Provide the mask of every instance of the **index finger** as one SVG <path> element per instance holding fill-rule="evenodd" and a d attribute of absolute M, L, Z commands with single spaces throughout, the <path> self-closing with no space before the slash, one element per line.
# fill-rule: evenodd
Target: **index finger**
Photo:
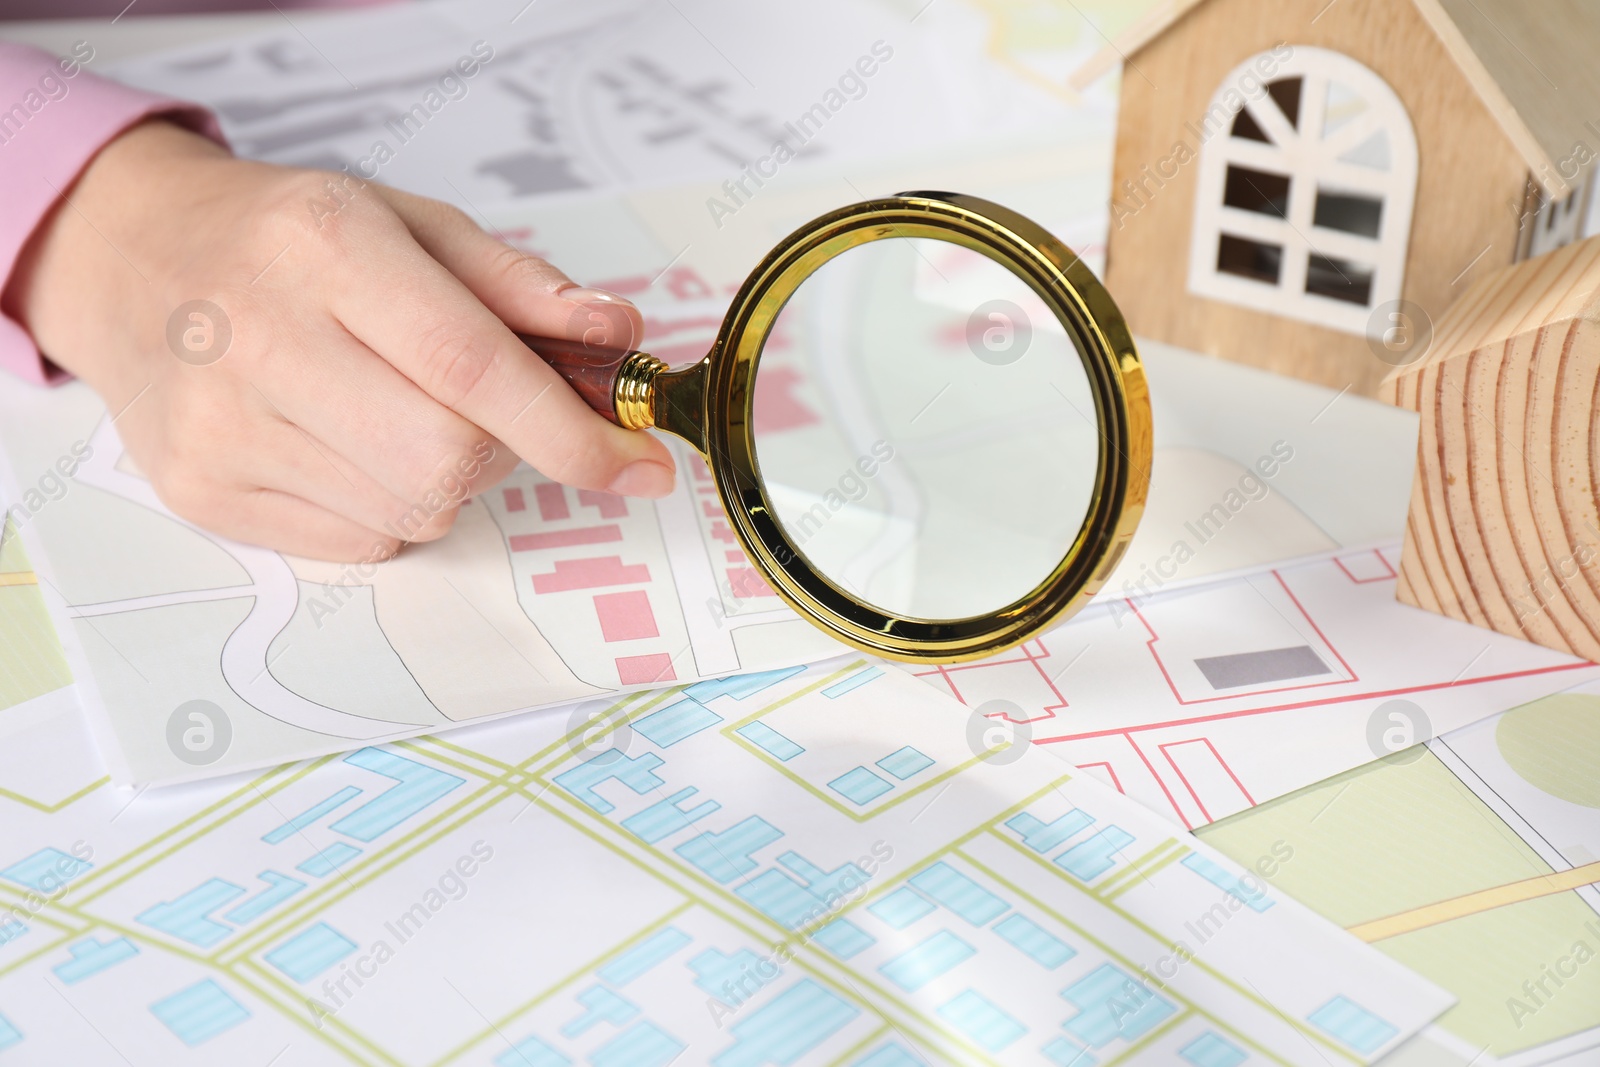
<path fill-rule="evenodd" d="M 556 372 L 534 354 L 454 276 L 424 251 L 397 220 L 392 241 L 358 268 L 346 273 L 332 295 L 332 310 L 345 328 L 437 400 L 503 442 L 547 477 L 573 486 L 636 496 L 661 497 L 670 492 L 674 483 L 672 458 L 663 445 L 646 433 L 621 429 L 593 411 Z"/>

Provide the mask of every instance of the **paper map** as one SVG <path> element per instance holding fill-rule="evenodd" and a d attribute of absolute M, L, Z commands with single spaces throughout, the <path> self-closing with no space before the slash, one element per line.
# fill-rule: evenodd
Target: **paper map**
<path fill-rule="evenodd" d="M 212 105 L 240 155 L 355 174 L 469 206 L 580 191 L 741 177 L 783 141 L 798 163 L 920 150 L 953 137 L 1005 138 L 1072 117 L 1064 99 L 1026 79 L 996 75 L 970 62 L 951 67 L 952 53 L 979 60 L 981 43 L 966 30 L 980 19 L 970 12 L 952 32 L 919 33 L 888 6 L 828 0 L 798 10 L 783 4 L 645 3 L 640 0 L 545 1 L 535 8 L 524 0 L 456 0 L 392 9 L 376 19 L 367 14 L 277 21 L 271 32 L 123 61 L 111 71 L 120 80 Z M 738 209 L 740 195 L 722 193 L 727 207 Z"/>
<path fill-rule="evenodd" d="M 5 504 L 39 488 L 46 502 L 0 542 L 0 1036 L 0 1063 L 834 1064 L 879 1067 L 927 1063 L 1341 1064 L 1384 1055 L 1403 1067 L 1587 1065 L 1600 1045 L 1593 723 L 1600 696 L 1565 692 L 1351 771 L 1381 750 L 1586 681 L 1590 668 L 1393 604 L 1391 570 L 1412 449 L 1403 415 L 1145 344 L 1156 395 L 1158 496 L 1112 591 L 1146 577 L 1135 606 L 1110 600 L 1006 658 L 919 680 L 854 659 L 715 682 L 805 638 L 720 535 L 693 461 L 676 497 L 653 508 L 561 491 L 525 471 L 466 510 L 463 556 L 387 576 L 350 598 L 323 565 L 247 566 L 208 538 L 154 512 L 114 448 L 97 449 L 84 477 L 40 480 L 100 425 L 99 403 L 82 389 L 21 397 L 0 389 L 0 440 L 12 469 Z M 584 282 L 628 292 L 646 309 L 651 350 L 674 362 L 700 356 L 737 282 L 775 240 L 809 217 L 867 195 L 931 186 L 983 194 L 1039 219 L 1096 265 L 1103 241 L 1111 107 L 1059 89 L 1068 69 L 1139 12 L 1124 2 L 840 5 L 759 39 L 764 12 L 712 19 L 699 4 L 525 7 L 519 2 L 392 9 L 372 23 L 304 15 L 260 38 L 119 65 L 131 81 L 237 108 L 223 121 L 241 149 L 282 162 L 356 166 L 380 138 L 397 147 L 379 178 L 453 201 Z M 881 37 L 896 54 L 784 171 L 722 218 L 707 211 L 771 132 L 824 99 L 820 47 L 844 69 Z M 182 701 L 228 704 L 232 760 L 198 766 L 175 758 L 168 731 Z M 110 784 L 79 702 L 105 755 L 168 780 L 340 750 L 341 754 L 211 783 L 141 791 Z M 403 144 L 393 128 L 481 38 L 496 55 Z M 1296 456 L 1201 543 L 1190 531 L 1281 440 Z M 610 557 L 651 577 L 623 587 L 562 587 L 574 561 Z M 199 645 L 173 656 L 147 618 L 94 606 L 202 617 Z M 685 689 L 633 693 L 621 660 L 658 671 L 664 655 Z M 251 710 L 224 681 L 227 661 L 250 698 L 345 733 L 323 734 Z M 1141 983 L 1180 939 L 1201 949 L 1167 984 Z M 223 649 L 260 592 L 273 609 L 229 661 Z M 565 685 L 572 708 L 483 723 Z M 1457 997 L 1457 1001 L 1314 919 L 1296 899 Z M 426 640 L 406 619 L 473 598 Z M 930 685 L 1011 719 L 968 720 Z M 1120 664 L 1132 697 L 1116 700 L 1100 658 Z M 465 723 L 447 735 L 381 745 L 376 740 Z M 1196 551 L 1168 578 L 1176 537 Z M 785 939 L 795 955 L 779 969 L 766 960 Z M 830 886 L 852 900 L 814 913 Z M 1161 823 L 1095 779 L 1148 803 Z M 49 601 L 73 666 L 50 634 Z"/>
<path fill-rule="evenodd" d="M 1594 768 L 1600 764 L 1600 695 L 1594 685 L 1530 703 L 1200 830 L 1199 837 L 1246 863 L 1276 840 L 1294 843 L 1297 857 L 1272 879 L 1275 886 L 1353 931 L 1402 963 L 1453 991 L 1461 1001 L 1396 1061 L 1461 1067 L 1593 1064 L 1600 1050 L 1600 971 L 1592 965 L 1600 948 L 1600 798 Z"/>
<path fill-rule="evenodd" d="M 987 661 L 917 669 L 918 675 L 985 714 L 1025 723 L 1031 738 L 1186 826 L 1199 826 L 1516 705 L 1600 678 L 1600 666 L 1408 607 L 1393 598 L 1399 545 L 1391 546 L 1138 599 L 1097 605 L 1042 637 Z"/>
<path fill-rule="evenodd" d="M 838 653 L 838 647 L 783 609 L 739 556 L 705 472 L 683 457 L 677 496 L 655 504 L 563 488 L 523 468 L 499 489 L 466 505 L 451 537 L 367 569 L 299 560 L 220 538 L 170 515 L 143 478 L 123 469 L 121 447 L 98 399 L 79 383 L 48 391 L 10 380 L 0 383 L 0 439 L 18 472 L 11 526 L 42 544 L 35 560 L 89 707 L 106 709 L 114 772 L 120 780 L 165 781 L 275 762 L 608 692 L 793 664 Z M 209 701 L 231 722 L 231 739 L 187 761 L 168 734 L 172 709 L 194 700 Z M 74 475 L 62 482 L 54 465 L 62 455 L 75 460 Z M 40 477 L 62 490 L 52 497 L 36 490 Z M 747 596 L 735 604 L 729 581 Z"/>
<path fill-rule="evenodd" d="M 1447 1006 L 1451 998 L 1279 895 L 1217 854 L 1041 750 L 1016 742 L 899 672 L 851 660 L 747 676 L 594 704 L 595 719 L 535 716 L 277 769 L 253 778 L 139 793 L 107 787 L 73 715 L 58 715 L 11 736 L 0 752 L 8 789 L 0 852 L 0 1055 L 26 1063 L 217 1063 L 557 1065 L 562 1064 L 1069 1064 L 1364 1063 L 1393 1047 Z M 1286 842 L 1248 861 L 1260 871 L 1295 862 Z"/>

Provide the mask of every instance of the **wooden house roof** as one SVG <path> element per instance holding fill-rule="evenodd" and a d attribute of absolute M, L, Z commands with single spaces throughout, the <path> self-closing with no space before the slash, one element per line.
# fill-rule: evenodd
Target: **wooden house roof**
<path fill-rule="evenodd" d="M 1591 0 L 1390 0 L 1413 3 L 1526 162 L 1535 179 L 1550 197 L 1562 197 L 1574 189 L 1573 176 L 1600 153 L 1600 3 Z M 1164 0 L 1081 67 L 1070 81 L 1080 91 L 1172 28 L 1206 0 Z"/>

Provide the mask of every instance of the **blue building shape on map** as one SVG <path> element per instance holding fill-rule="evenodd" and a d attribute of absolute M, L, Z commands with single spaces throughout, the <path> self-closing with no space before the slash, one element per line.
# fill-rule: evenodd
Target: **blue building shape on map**
<path fill-rule="evenodd" d="M 934 764 L 934 760 L 914 747 L 906 746 L 875 762 L 876 766 L 902 781 L 908 780 Z"/>
<path fill-rule="evenodd" d="M 995 924 L 992 931 L 1047 969 L 1055 969 L 1076 955 L 1077 951 L 1030 919 L 1020 914 L 1013 914 Z"/>
<path fill-rule="evenodd" d="M 788 678 L 801 673 L 806 669 L 802 667 L 782 668 L 703 681 L 690 686 L 685 691 L 686 695 L 703 704 L 708 704 L 717 698 L 725 696 L 737 701 L 742 701 Z"/>
<path fill-rule="evenodd" d="M 1064 1037 L 1056 1036 L 1044 1045 L 1041 1051 L 1047 1060 L 1056 1067 L 1096 1067 L 1099 1061 L 1082 1046 Z"/>
<path fill-rule="evenodd" d="M 781 966 L 774 960 L 766 960 L 747 948 L 740 948 L 729 954 L 710 948 L 698 954 L 687 963 L 696 976 L 694 983 L 700 989 L 730 1007 L 736 1007 L 748 1000 L 767 984 L 781 976 Z"/>
<path fill-rule="evenodd" d="M 1115 1039 L 1137 1040 L 1177 1010 L 1171 1002 L 1135 980 L 1115 965 L 1107 962 L 1061 991 L 1060 995 L 1078 1010 L 1064 1025 L 1069 1032 L 1092 1048 L 1102 1048 Z"/>
<path fill-rule="evenodd" d="M 665 1067 L 679 1058 L 686 1046 L 671 1035 L 650 1022 L 641 1021 L 610 1040 L 589 1056 L 589 1062 L 596 1067 Z"/>
<path fill-rule="evenodd" d="M 45 847 L 20 861 L 0 870 L 0 876 L 40 893 L 50 895 L 75 878 L 91 869 L 93 864 L 52 847 Z"/>
<path fill-rule="evenodd" d="M 1028 1031 L 1024 1025 L 977 992 L 969 989 L 938 1008 L 938 1014 L 990 1053 L 997 1053 L 1013 1043 Z"/>
<path fill-rule="evenodd" d="M 343 841 L 334 841 L 297 865 L 295 869 L 314 877 L 327 877 L 346 865 L 361 854 L 361 849 Z"/>
<path fill-rule="evenodd" d="M 683 699 L 663 709 L 654 712 L 633 723 L 632 730 L 659 747 L 667 748 L 723 721 L 723 717 L 694 699 Z"/>
<path fill-rule="evenodd" d="M 805 752 L 804 748 L 765 723 L 757 720 L 737 729 L 735 733 L 757 746 L 781 762 L 785 762 Z"/>
<path fill-rule="evenodd" d="M 1263 912 L 1273 906 L 1273 902 L 1259 883 L 1253 887 L 1245 884 L 1242 877 L 1203 855 L 1192 852 L 1181 860 L 1183 866 L 1194 872 L 1256 912 Z"/>
<path fill-rule="evenodd" d="M 577 1038 L 595 1026 L 604 1023 L 616 1027 L 621 1027 L 639 1015 L 639 1009 L 632 1002 L 602 985 L 595 985 L 579 993 L 576 999 L 582 1009 L 579 1015 L 562 1027 L 560 1033 L 568 1039 Z"/>
<path fill-rule="evenodd" d="M 597 970 L 598 976 L 607 983 L 618 986 L 625 985 L 646 973 L 691 942 L 690 936 L 674 927 L 668 926 L 630 948 Z"/>
<path fill-rule="evenodd" d="M 1309 1021 L 1339 1041 L 1363 1054 L 1371 1054 L 1398 1034 L 1397 1028 L 1376 1014 L 1343 995 L 1338 995 L 1308 1015 Z"/>
<path fill-rule="evenodd" d="M 868 667 L 822 690 L 823 696 L 829 699 L 836 699 L 878 678 L 883 676 L 883 671 L 876 667 Z"/>
<path fill-rule="evenodd" d="M 244 925 L 259 917 L 291 897 L 305 887 L 304 882 L 271 870 L 265 870 L 257 878 L 268 885 L 226 913 L 223 917 L 230 923 Z"/>
<path fill-rule="evenodd" d="M 139 949 L 128 939 L 120 937 L 102 942 L 93 938 L 73 944 L 69 949 L 71 959 L 52 968 L 57 977 L 66 984 L 76 984 L 116 964 L 139 955 Z"/>
<path fill-rule="evenodd" d="M 881 965 L 879 971 L 907 992 L 916 992 L 977 953 L 973 947 L 955 935 L 943 930 L 938 930 L 905 952 Z"/>
<path fill-rule="evenodd" d="M 462 778 L 378 748 L 365 748 L 350 754 L 343 762 L 393 780 L 395 784 L 332 824 L 330 828 L 356 840 L 369 843 L 417 814 L 466 782 Z"/>
<path fill-rule="evenodd" d="M 908 886 L 901 886 L 870 905 L 866 910 L 896 930 L 905 929 L 934 910 L 936 906 Z"/>
<path fill-rule="evenodd" d="M 361 793 L 361 789 L 354 786 L 346 786 L 265 834 L 260 839 L 267 843 L 276 845 L 308 828 Z"/>
<path fill-rule="evenodd" d="M 1053 862 L 1081 881 L 1088 882 L 1111 870 L 1118 862 L 1118 854 L 1136 839 L 1118 826 L 1110 825 L 1062 853 Z"/>
<path fill-rule="evenodd" d="M 700 819 L 720 809 L 720 804 L 713 800 L 706 800 L 688 807 L 684 804 L 698 793 L 697 787 L 688 786 L 623 820 L 622 826 L 646 843 L 653 844 L 674 833 L 687 828 Z"/>
<path fill-rule="evenodd" d="M 1236 1067 L 1247 1059 L 1247 1054 L 1237 1046 L 1213 1032 L 1207 1031 L 1178 1050 L 1180 1057 L 1195 1067 Z"/>
<path fill-rule="evenodd" d="M 1036 852 L 1042 853 L 1051 851 L 1093 823 L 1095 818 L 1080 809 L 1074 809 L 1047 823 L 1025 811 L 1014 816 L 1005 823 L 1006 827 L 1016 833 L 1025 845 Z"/>
<path fill-rule="evenodd" d="M 211 918 L 212 914 L 246 893 L 243 888 L 219 878 L 212 878 L 172 901 L 159 903 L 138 914 L 135 920 L 201 948 L 214 946 L 233 932 L 233 927 Z"/>
<path fill-rule="evenodd" d="M 875 944 L 877 940 L 848 919 L 840 918 L 822 927 L 813 934 L 812 940 L 839 959 L 850 959 Z"/>
<path fill-rule="evenodd" d="M 264 954 L 266 961 L 298 983 L 305 984 L 320 975 L 357 950 L 356 944 L 324 922 L 318 922 Z"/>
<path fill-rule="evenodd" d="M 664 786 L 664 782 L 654 771 L 665 764 L 660 756 L 647 752 L 631 758 L 621 750 L 613 748 L 596 754 L 577 766 L 554 777 L 554 782 L 599 814 L 609 814 L 616 807 L 594 791 L 597 786 L 613 780 L 620 781 L 637 795 L 645 795 Z"/>
<path fill-rule="evenodd" d="M 913 1055 L 896 1042 L 891 1042 L 874 1049 L 863 1058 L 854 1061 L 849 1067 L 926 1067 L 926 1061 L 920 1056 Z"/>
<path fill-rule="evenodd" d="M 179 992 L 154 1003 L 149 1007 L 153 1014 L 186 1045 L 195 1047 L 242 1023 L 250 1017 L 250 1013 L 214 980 L 208 978 Z"/>
<path fill-rule="evenodd" d="M 859 806 L 865 806 L 873 800 L 894 788 L 894 785 L 864 766 L 857 766 L 827 783 L 829 788 L 843 796 Z"/>
<path fill-rule="evenodd" d="M 710 1059 L 714 1067 L 766 1067 L 770 1064 L 796 1064 L 800 1058 L 832 1036 L 860 1014 L 859 1009 L 810 979 L 805 977 L 730 1027 L 733 1044 Z"/>
<path fill-rule="evenodd" d="M 1009 904 L 945 862 L 938 861 L 908 880 L 912 886 L 974 926 L 985 925 L 1009 909 Z"/>
<path fill-rule="evenodd" d="M 572 1062 L 569 1058 L 547 1044 L 536 1036 L 528 1036 L 500 1055 L 493 1061 L 496 1067 L 568 1067 Z"/>
<path fill-rule="evenodd" d="M 702 833 L 678 846 L 674 851 L 693 864 L 709 877 L 720 883 L 725 884 L 754 870 L 758 865 L 751 857 L 755 852 L 780 839 L 783 833 L 758 816 L 750 816 L 724 831 Z"/>
<path fill-rule="evenodd" d="M 866 872 L 854 863 L 846 863 L 831 871 L 825 871 L 791 851 L 778 856 L 778 863 L 790 873 L 774 868 L 766 870 L 735 889 L 736 894 L 788 929 L 795 930 L 830 913 L 829 901 L 844 897 L 868 884 L 870 879 Z"/>

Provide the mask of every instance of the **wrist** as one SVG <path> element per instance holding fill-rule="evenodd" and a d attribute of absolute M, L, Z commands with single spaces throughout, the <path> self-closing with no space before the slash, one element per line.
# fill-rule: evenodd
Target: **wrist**
<path fill-rule="evenodd" d="M 150 336 L 139 309 L 151 314 L 163 303 L 158 295 L 170 266 L 162 253 L 163 231 L 184 231 L 190 225 L 174 207 L 181 199 L 183 169 L 230 159 L 225 150 L 205 138 L 156 118 L 130 128 L 101 149 L 40 223 L 18 257 L 5 295 L 7 312 L 28 329 L 41 351 L 56 364 L 89 382 L 115 406 L 118 396 L 147 382 L 130 363 L 130 334 Z"/>

